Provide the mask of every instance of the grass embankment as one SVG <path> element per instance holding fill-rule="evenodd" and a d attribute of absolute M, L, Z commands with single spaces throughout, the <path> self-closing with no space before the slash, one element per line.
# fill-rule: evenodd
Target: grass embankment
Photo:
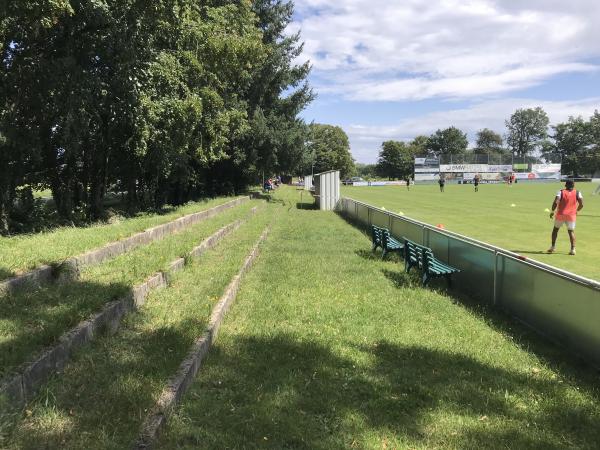
<path fill-rule="evenodd" d="M 116 335 L 102 337 L 78 353 L 62 375 L 51 381 L 35 401 L 18 417 L 5 417 L 4 438 L 0 443 L 1 448 L 25 448 L 118 449 L 127 448 L 131 446 L 148 411 L 154 404 L 168 380 L 176 371 L 194 341 L 204 330 L 213 307 L 273 215 L 264 210 L 217 246 L 176 274 L 169 288 L 153 292 L 143 307 L 126 317 L 121 328 Z"/>
<path fill-rule="evenodd" d="M 151 227 L 172 221 L 185 215 L 205 210 L 234 199 L 236 197 L 222 197 L 204 201 L 191 203 L 181 207 L 175 208 L 163 214 L 141 214 L 132 218 L 124 218 L 109 224 L 100 224 L 93 226 L 81 228 L 77 227 L 63 227 L 48 232 L 30 235 L 22 235 L 10 237 L 0 237 L 0 280 L 8 278 L 30 270 L 43 264 L 48 264 L 61 261 L 69 257 L 77 255 L 144 230 Z"/>
<path fill-rule="evenodd" d="M 420 288 L 417 280 L 403 275 L 400 263 L 371 256 L 369 239 L 332 213 L 293 209 L 279 219 L 253 270 L 244 281 L 239 297 L 220 331 L 219 339 L 198 377 L 165 432 L 157 448 L 272 448 L 330 449 L 335 448 L 520 448 L 597 448 L 600 444 L 600 395 L 597 373 L 575 363 L 564 353 L 498 315 L 457 302 L 442 292 Z M 289 189 L 274 194 L 294 204 L 300 196 Z"/>
<path fill-rule="evenodd" d="M 28 360 L 43 348 L 53 343 L 62 334 L 101 309 L 103 305 L 124 295 L 151 275 L 166 268 L 173 260 L 186 254 L 204 239 L 223 226 L 237 219 L 248 216 L 251 208 L 263 204 L 258 201 L 249 201 L 207 220 L 191 226 L 183 231 L 119 256 L 100 265 L 84 268 L 79 280 L 68 284 L 48 286 L 31 292 L 26 292 L 0 297 L 0 376 L 4 375 L 16 366 Z"/>
<path fill-rule="evenodd" d="M 557 253 L 550 255 L 544 253 L 550 247 L 550 237 L 553 223 L 545 209 L 549 209 L 556 192 L 565 186 L 559 183 L 547 184 L 519 183 L 513 186 L 501 185 L 481 185 L 479 193 L 475 193 L 472 185 L 447 185 L 444 193 L 440 193 L 438 186 L 428 185 L 411 186 L 410 191 L 400 186 L 378 187 L 342 187 L 342 195 L 395 212 L 403 212 L 406 216 L 434 225 L 442 223 L 446 229 L 519 253 L 531 258 L 600 281 L 600 219 L 600 196 L 590 195 L 597 185 L 588 183 L 578 183 L 576 187 L 584 195 L 584 208 L 578 216 L 576 232 L 577 238 L 577 253 L 575 257 L 568 255 L 570 247 L 566 229 L 560 231 L 557 243 Z"/>

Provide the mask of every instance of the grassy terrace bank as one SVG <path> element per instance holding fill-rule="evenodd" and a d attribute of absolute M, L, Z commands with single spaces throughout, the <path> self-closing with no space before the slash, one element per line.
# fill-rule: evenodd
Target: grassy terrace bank
<path fill-rule="evenodd" d="M 445 449 L 486 448 L 598 448 L 600 444 L 600 383 L 596 372 L 570 359 L 568 355 L 503 317 L 438 291 L 421 289 L 416 280 L 402 275 L 399 263 L 371 257 L 367 238 L 335 214 L 295 208 L 300 196 L 290 188 L 276 193 L 286 204 L 276 210 L 280 217 L 257 263 L 244 282 L 241 291 L 200 374 L 167 428 L 157 448 L 211 449 L 216 448 L 294 448 L 317 449 L 346 448 L 441 448 Z"/>
<path fill-rule="evenodd" d="M 25 272 L 43 264 L 48 264 L 60 261 L 117 240 L 127 237 L 151 227 L 172 221 L 182 216 L 204 210 L 232 200 L 234 197 L 221 197 L 204 201 L 191 203 L 184 206 L 172 209 L 163 214 L 143 214 L 130 218 L 124 218 L 109 224 L 100 224 L 95 226 L 82 228 L 76 227 L 63 227 L 48 232 L 31 235 L 22 235 L 11 237 L 0 237 L 0 280 Z"/>
<path fill-rule="evenodd" d="M 68 284 L 47 286 L 43 288 L 0 297 L 0 376 L 9 372 L 16 366 L 31 359 L 44 347 L 52 344 L 62 334 L 101 309 L 103 305 L 124 295 L 132 288 L 160 270 L 165 270 L 170 263 L 177 258 L 183 256 L 204 239 L 225 225 L 241 218 L 247 217 L 254 206 L 262 206 L 263 202 L 253 200 L 227 210 L 210 219 L 191 226 L 183 231 L 147 245 L 140 247 L 97 266 L 85 267 L 79 280 Z"/>
<path fill-rule="evenodd" d="M 577 256 L 569 256 L 569 240 L 565 228 L 559 232 L 556 254 L 544 254 L 550 245 L 550 234 L 554 224 L 545 210 L 549 208 L 556 193 L 565 184 L 555 183 L 545 183 L 537 184 L 519 183 L 513 186 L 501 185 L 482 185 L 476 194 L 472 185 L 447 185 L 444 193 L 440 193 L 437 185 L 413 185 L 410 191 L 400 186 L 374 187 L 343 187 L 342 195 L 379 207 L 384 207 L 393 212 L 402 212 L 407 216 L 433 225 L 444 224 L 446 229 L 519 253 L 523 255 L 595 280 L 600 280 L 600 196 L 591 195 L 597 184 L 579 182 L 575 187 L 583 193 L 585 207 L 578 216 L 576 229 L 577 241 Z"/>
<path fill-rule="evenodd" d="M 102 337 L 80 351 L 62 374 L 44 388 L 37 400 L 28 405 L 24 413 L 11 416 L 4 416 L 0 432 L 0 448 L 21 449 L 25 448 L 114 449 L 129 448 L 135 439 L 148 409 L 152 407 L 169 377 L 173 375 L 194 341 L 204 330 L 212 308 L 241 265 L 267 224 L 272 221 L 271 209 L 264 209 L 217 246 L 176 274 L 170 286 L 152 293 L 143 307 L 128 316 L 116 335 Z"/>

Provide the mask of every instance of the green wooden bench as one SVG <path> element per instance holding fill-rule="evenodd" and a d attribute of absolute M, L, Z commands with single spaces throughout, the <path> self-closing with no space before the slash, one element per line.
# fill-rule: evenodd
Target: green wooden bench
<path fill-rule="evenodd" d="M 373 225 L 371 226 L 372 246 L 372 251 L 375 251 L 378 247 L 382 247 L 382 234 L 384 229 Z"/>
<path fill-rule="evenodd" d="M 386 255 L 388 253 L 393 252 L 397 252 L 402 254 L 404 249 L 404 244 L 392 237 L 388 229 L 371 225 L 372 237 L 372 242 L 373 240 L 372 249 L 373 251 L 380 247 L 381 247 L 383 251 L 382 256 L 382 260 Z"/>
<path fill-rule="evenodd" d="M 401 256 L 404 251 L 404 244 L 393 237 L 387 229 L 383 229 L 382 236 L 382 249 L 383 247 L 382 259 L 385 258 L 386 254 L 392 252 L 398 252 Z"/>
<path fill-rule="evenodd" d="M 422 280 L 424 286 L 428 285 L 431 278 L 440 277 L 446 278 L 449 288 L 451 285 L 451 275 L 461 271 L 435 258 L 434 254 L 430 248 L 418 244 L 406 239 L 404 247 L 405 271 L 408 273 L 412 267 L 417 267 L 423 271 Z"/>

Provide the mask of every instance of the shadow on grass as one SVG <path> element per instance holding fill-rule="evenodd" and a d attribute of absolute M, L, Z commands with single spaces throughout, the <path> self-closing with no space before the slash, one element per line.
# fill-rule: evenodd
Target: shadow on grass
<path fill-rule="evenodd" d="M 585 387 L 588 392 L 592 393 L 595 399 L 600 402 L 600 372 L 595 368 L 591 366 L 578 356 L 567 349 L 551 341 L 534 330 L 503 311 L 490 305 L 484 304 L 468 295 L 453 291 L 447 294 L 459 304 L 486 322 L 486 324 L 496 331 L 510 337 L 516 345 L 525 350 L 534 353 L 543 363 L 566 379 L 576 380 L 577 384 Z"/>
<path fill-rule="evenodd" d="M 363 259 L 370 261 L 382 261 L 381 253 L 381 249 L 373 250 L 370 247 L 369 249 L 365 248 L 366 249 L 360 249 L 355 251 L 355 254 Z"/>
<path fill-rule="evenodd" d="M 25 290 L 0 297 L 0 378 L 26 361 L 32 361 L 44 348 L 55 344 L 61 335 L 100 310 L 106 303 L 123 297 L 131 292 L 130 287 L 122 284 L 104 284 L 77 281 L 64 284 L 52 285 L 31 291 Z"/>
<path fill-rule="evenodd" d="M 232 341 L 223 349 L 220 345 L 212 351 L 206 370 L 187 396 L 184 405 L 160 442 L 160 448 L 268 448 L 330 449 L 335 448 L 387 448 L 411 448 L 416 446 L 462 448 L 564 448 L 572 446 L 592 446 L 600 440 L 600 419 L 597 407 L 575 399 L 572 388 L 532 373 L 519 373 L 491 366 L 462 355 L 413 346 L 406 347 L 383 340 L 370 345 L 347 344 L 358 357 L 348 357 L 312 341 L 294 339 L 286 335 L 278 334 L 268 337 L 248 337 Z"/>
<path fill-rule="evenodd" d="M 7 268 L 1 267 L 0 268 L 0 282 L 1 282 L 7 279 L 15 276 L 16 274 L 15 272 Z"/>
<path fill-rule="evenodd" d="M 401 264 L 403 269 L 404 265 L 404 261 L 402 255 L 397 251 L 391 251 L 386 254 L 385 258 L 382 258 L 382 252 L 381 247 L 375 250 L 371 250 L 371 248 L 360 249 L 354 252 L 356 255 L 366 260 L 388 261 L 397 262 Z"/>
<path fill-rule="evenodd" d="M 285 201 L 281 199 L 277 198 L 274 197 L 273 194 L 267 194 L 260 192 L 253 192 L 251 196 L 255 199 L 264 200 L 271 203 L 276 203 L 280 204 L 285 205 Z"/>
<path fill-rule="evenodd" d="M 410 273 L 405 273 L 403 264 L 397 271 L 382 269 L 383 275 L 390 281 L 391 281 L 396 288 L 410 288 L 421 287 L 421 279 L 417 272 L 413 271 Z"/>
<path fill-rule="evenodd" d="M 319 209 L 316 203 L 317 202 L 312 201 L 310 202 L 298 202 L 296 203 L 296 207 L 297 209 L 306 210 L 317 210 Z"/>
<path fill-rule="evenodd" d="M 42 442 L 44 448 L 130 448 L 148 411 L 152 407 L 167 381 L 174 374 L 189 350 L 191 343 L 206 325 L 204 318 L 183 320 L 172 325 L 153 328 L 144 326 L 144 322 L 150 320 L 140 311 L 130 314 L 126 319 L 125 326 L 115 335 L 102 337 L 79 351 L 61 376 L 53 378 L 28 408 L 33 413 L 22 417 L 10 430 L 15 448 L 38 448 Z"/>

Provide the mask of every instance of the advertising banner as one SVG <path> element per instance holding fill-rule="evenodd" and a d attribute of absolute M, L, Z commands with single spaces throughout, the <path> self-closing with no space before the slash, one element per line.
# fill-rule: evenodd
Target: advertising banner
<path fill-rule="evenodd" d="M 353 181 L 352 186 L 362 187 L 367 186 L 395 186 L 406 185 L 406 181 L 364 181 L 362 182 L 354 182 Z"/>
<path fill-rule="evenodd" d="M 538 174 L 560 174 L 561 170 L 561 164 L 533 164 L 532 167 L 532 172 Z"/>
<path fill-rule="evenodd" d="M 463 173 L 446 173 L 445 172 L 444 177 L 447 182 L 458 181 L 462 181 L 464 177 L 463 178 Z"/>
<path fill-rule="evenodd" d="M 488 172 L 488 164 L 441 164 L 440 167 L 440 172 L 449 173 L 467 173 Z"/>
<path fill-rule="evenodd" d="M 418 157 L 420 158 L 415 158 L 414 163 L 415 169 L 415 173 L 439 173 L 439 169 L 440 165 L 439 159 L 423 157 Z"/>
<path fill-rule="evenodd" d="M 559 181 L 561 178 L 561 174 L 560 169 L 557 171 L 547 171 L 549 170 L 536 171 L 532 168 L 532 172 L 520 172 L 514 173 L 517 179 L 542 180 L 555 180 Z"/>
<path fill-rule="evenodd" d="M 440 172 L 451 173 L 496 173 L 508 173 L 512 172 L 512 165 L 499 165 L 477 164 L 444 164 L 440 166 Z"/>
<path fill-rule="evenodd" d="M 512 172 L 513 168 L 510 164 L 506 165 L 489 165 L 488 168 L 487 172 L 490 173 L 508 173 Z"/>
<path fill-rule="evenodd" d="M 490 181 L 503 181 L 505 175 L 502 173 L 488 173 L 482 172 L 484 173 L 479 173 L 480 177 L 481 182 Z M 473 180 L 476 174 L 477 173 L 464 173 L 462 178 L 466 181 Z"/>
<path fill-rule="evenodd" d="M 415 173 L 414 180 L 415 182 L 424 181 L 437 181 L 439 178 L 439 174 L 435 173 Z"/>
<path fill-rule="evenodd" d="M 534 174 L 530 172 L 518 172 L 514 174 L 517 180 L 518 179 L 536 179 L 535 174 Z"/>

